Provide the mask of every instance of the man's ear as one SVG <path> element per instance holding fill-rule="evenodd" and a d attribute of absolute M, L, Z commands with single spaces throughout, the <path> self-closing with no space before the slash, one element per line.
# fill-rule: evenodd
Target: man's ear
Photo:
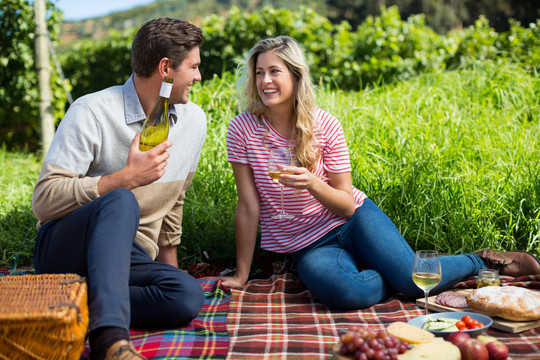
<path fill-rule="evenodd" d="M 158 65 L 158 71 L 160 74 L 163 79 L 166 76 L 170 76 L 170 75 L 172 71 L 170 58 L 165 57 L 161 59 Z"/>

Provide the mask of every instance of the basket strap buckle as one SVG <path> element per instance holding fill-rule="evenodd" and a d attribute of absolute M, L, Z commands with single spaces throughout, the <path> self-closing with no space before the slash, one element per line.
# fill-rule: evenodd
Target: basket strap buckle
<path fill-rule="evenodd" d="M 78 279 L 61 280 L 63 281 L 59 282 L 60 285 L 64 285 L 76 283 L 85 283 L 86 281 L 87 280 L 83 277 L 82 277 Z"/>
<path fill-rule="evenodd" d="M 80 307 L 74 304 L 70 303 L 60 303 L 62 304 L 50 305 L 49 308 L 52 309 L 63 307 L 66 306 L 75 309 L 77 312 L 78 321 L 81 322 L 82 320 L 82 315 L 80 309 Z"/>

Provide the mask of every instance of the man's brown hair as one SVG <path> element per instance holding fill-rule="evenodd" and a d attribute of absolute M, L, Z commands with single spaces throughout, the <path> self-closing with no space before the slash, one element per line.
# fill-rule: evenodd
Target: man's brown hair
<path fill-rule="evenodd" d="M 143 77 L 148 77 L 153 74 L 162 58 L 167 57 L 171 62 L 172 68 L 177 68 L 188 55 L 193 48 L 202 46 L 203 38 L 201 29 L 186 21 L 164 17 L 154 19 L 147 22 L 137 31 L 132 46 L 132 58 L 131 62 L 132 68 L 135 74 Z"/>

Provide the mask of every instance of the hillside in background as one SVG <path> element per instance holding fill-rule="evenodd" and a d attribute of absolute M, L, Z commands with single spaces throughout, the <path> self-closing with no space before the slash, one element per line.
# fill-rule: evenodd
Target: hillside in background
<path fill-rule="evenodd" d="M 109 15 L 82 20 L 62 23 L 59 51 L 67 50 L 74 42 L 86 38 L 99 39 L 107 35 L 108 29 L 124 30 L 131 27 L 138 27 L 143 23 L 153 18 L 165 16 L 187 20 L 195 24 L 200 24 L 204 17 L 214 14 L 225 14 L 233 5 L 248 13 L 269 5 L 278 8 L 296 9 L 303 5 L 308 6 L 322 15 L 326 14 L 324 0 L 297 0 L 293 1 L 281 0 L 157 0 L 150 4 L 136 7 L 132 9 L 113 13 Z"/>
<path fill-rule="evenodd" d="M 123 30 L 130 27 L 138 27 L 144 22 L 156 17 L 166 16 L 188 20 L 199 25 L 202 19 L 212 14 L 223 15 L 234 5 L 247 13 L 251 13 L 265 6 L 295 10 L 304 5 L 314 10 L 320 15 L 326 17 L 334 23 L 346 21 L 355 29 L 369 16 L 379 16 L 382 6 L 388 7 L 397 6 L 403 20 L 415 14 L 423 14 L 426 24 L 439 34 L 443 34 L 455 29 L 461 29 L 473 25 L 482 16 L 488 19 L 490 25 L 498 32 L 509 31 L 511 23 L 508 19 L 515 19 L 525 26 L 536 21 L 540 16 L 540 0 L 534 0 L 359 0 L 197 0 L 157 0 L 152 3 L 125 11 L 116 12 L 109 15 L 79 21 L 65 22 L 62 27 L 61 50 L 69 48 L 72 43 L 80 39 L 87 38 L 98 39 L 106 35 L 109 29 Z"/>

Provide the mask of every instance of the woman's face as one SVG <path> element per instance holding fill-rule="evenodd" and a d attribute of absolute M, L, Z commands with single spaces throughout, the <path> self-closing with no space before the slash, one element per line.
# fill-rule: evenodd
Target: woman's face
<path fill-rule="evenodd" d="M 262 101 L 267 107 L 276 109 L 278 108 L 283 111 L 293 109 L 295 96 L 294 91 L 294 81 L 292 75 L 284 62 L 272 51 L 259 54 L 257 59 L 255 69 L 256 81 L 258 93 Z"/>

